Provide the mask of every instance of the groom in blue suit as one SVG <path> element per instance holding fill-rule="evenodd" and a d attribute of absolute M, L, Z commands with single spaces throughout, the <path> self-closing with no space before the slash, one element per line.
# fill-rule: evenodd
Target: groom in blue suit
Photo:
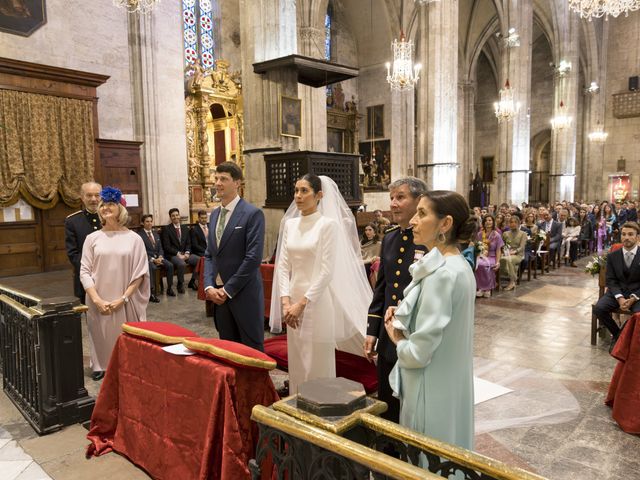
<path fill-rule="evenodd" d="M 214 303 L 214 321 L 221 339 L 234 341 L 262 351 L 264 350 L 264 296 L 260 268 L 264 241 L 265 221 L 263 212 L 239 197 L 238 192 L 242 179 L 242 172 L 239 166 L 232 162 L 224 162 L 216 167 L 215 184 L 217 195 L 221 202 L 221 206 L 213 211 L 210 217 L 208 247 L 205 256 L 204 283 L 206 298 Z"/>

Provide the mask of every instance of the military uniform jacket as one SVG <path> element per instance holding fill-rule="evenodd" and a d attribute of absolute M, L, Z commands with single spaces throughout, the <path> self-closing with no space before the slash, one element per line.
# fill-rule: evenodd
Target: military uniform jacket
<path fill-rule="evenodd" d="M 403 292 L 410 282 L 409 266 L 414 262 L 417 250 L 423 254 L 427 250 L 423 247 L 416 247 L 413 242 L 413 234 L 411 228 L 403 230 L 398 226 L 388 228 L 382 241 L 379 272 L 372 302 L 369 309 L 368 318 L 367 334 L 378 338 L 377 350 L 379 355 L 388 362 L 395 362 L 397 358 L 395 345 L 388 337 L 384 324 L 384 314 L 389 306 L 396 306 L 403 298 Z"/>
<path fill-rule="evenodd" d="M 102 225 L 97 213 L 91 213 L 84 209 L 67 216 L 65 220 L 65 244 L 67 255 L 74 269 L 74 295 L 80 298 L 84 298 L 85 290 L 80 282 L 79 275 L 83 246 L 87 236 L 97 230 L 101 229 Z"/>

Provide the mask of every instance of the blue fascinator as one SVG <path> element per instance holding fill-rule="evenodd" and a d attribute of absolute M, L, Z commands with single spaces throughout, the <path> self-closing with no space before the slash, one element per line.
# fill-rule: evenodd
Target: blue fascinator
<path fill-rule="evenodd" d="M 109 186 L 105 186 L 100 193 L 100 197 L 103 202 L 110 203 L 119 203 L 124 205 L 122 206 L 127 206 L 123 199 L 121 190 L 117 188 Z"/>

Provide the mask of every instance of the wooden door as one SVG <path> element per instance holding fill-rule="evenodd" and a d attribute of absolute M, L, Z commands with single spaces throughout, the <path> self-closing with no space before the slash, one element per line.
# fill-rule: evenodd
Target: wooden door
<path fill-rule="evenodd" d="M 44 271 L 51 271 L 72 268 L 66 253 L 64 223 L 67 216 L 72 213 L 78 210 L 78 208 L 72 208 L 60 201 L 53 209 L 41 211 L 42 225 L 42 248 L 44 253 L 43 264 Z"/>
<path fill-rule="evenodd" d="M 143 211 L 140 151 L 141 142 L 122 141 L 114 140 L 98 139 L 100 164 L 96 167 L 95 174 L 96 180 L 104 186 L 109 185 L 119 188 L 124 194 L 137 196 L 138 205 L 134 206 L 132 202 L 126 207 L 130 218 L 129 227 L 135 227 L 140 225 L 140 219 Z"/>

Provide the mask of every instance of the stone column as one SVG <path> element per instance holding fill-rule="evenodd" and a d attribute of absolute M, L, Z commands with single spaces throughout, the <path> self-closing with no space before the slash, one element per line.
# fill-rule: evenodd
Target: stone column
<path fill-rule="evenodd" d="M 457 151 L 458 71 L 458 2 L 450 1 L 428 3 L 420 7 L 420 24 L 418 44 L 420 44 L 419 61 L 422 65 L 421 78 L 418 83 L 418 164 L 423 165 L 420 176 L 426 179 L 430 189 L 457 190 L 458 160 Z"/>
<path fill-rule="evenodd" d="M 302 100 L 302 130 L 303 134 L 300 140 L 300 150 L 327 151 L 327 146 L 326 90 L 324 87 L 316 88 L 299 84 L 299 95 Z M 310 26 L 303 26 L 298 29 L 298 53 L 310 57 L 324 59 L 324 30 Z"/>
<path fill-rule="evenodd" d="M 560 39 L 559 56 L 556 60 L 556 66 L 562 61 L 571 63 L 571 69 L 563 74 L 556 73 L 554 85 L 554 116 L 561 114 L 560 103 L 564 104 L 565 114 L 571 118 L 571 123 L 566 129 L 552 129 L 550 180 L 550 201 L 574 201 L 575 191 L 575 179 L 577 124 L 577 111 L 579 87 L 579 34 L 580 20 L 578 16 L 568 11 L 568 5 L 563 5 L 559 9 L 563 15 L 559 15 L 560 30 L 563 34 Z"/>
<path fill-rule="evenodd" d="M 149 15 L 128 15 L 129 50 L 134 133 L 135 140 L 144 142 L 141 149 L 142 178 L 145 211 L 153 214 L 157 224 L 168 220 L 168 208 L 177 207 L 184 215 L 188 214 L 188 189 L 183 70 L 182 34 L 180 23 L 168 19 L 181 18 L 181 3 L 165 2 L 157 5 L 156 10 Z"/>
<path fill-rule="evenodd" d="M 263 205 L 266 197 L 266 186 L 264 154 L 270 152 L 299 150 L 299 138 L 281 136 L 279 129 L 279 100 L 281 95 L 299 97 L 296 71 L 282 69 L 261 75 L 253 73 L 253 63 L 297 53 L 296 5 L 294 0 L 240 0 L 240 27 L 243 44 L 242 53 L 242 77 L 244 121 L 245 199 L 259 207 Z M 265 252 L 271 252 L 275 246 L 278 229 L 282 211 L 265 210 L 267 229 L 265 240 Z"/>
<path fill-rule="evenodd" d="M 476 87 L 475 83 L 469 80 L 465 80 L 459 84 L 459 93 L 462 106 L 462 115 L 459 116 L 459 121 L 458 126 L 461 133 L 458 138 L 458 145 L 462 160 L 459 172 L 462 178 L 458 191 L 467 197 L 469 190 L 469 185 L 473 178 L 478 167 L 475 157 L 475 107 Z"/>
<path fill-rule="evenodd" d="M 533 23 L 533 11 L 532 0 L 509 0 L 503 3 L 507 10 L 502 28 L 502 76 L 500 88 L 503 88 L 507 79 L 514 91 L 514 100 L 519 106 L 519 110 L 511 121 L 504 121 L 499 124 L 498 171 L 498 202 L 506 202 L 519 205 L 523 202 L 528 201 L 529 195 L 530 143 L 530 120 L 529 116 L 531 81 L 531 46 Z M 513 46 L 506 43 L 510 28 L 514 28 L 520 42 L 520 46 Z"/>
<path fill-rule="evenodd" d="M 392 166 L 391 171 L 392 177 L 392 181 L 405 176 L 414 174 L 414 139 L 415 121 L 414 106 L 415 98 L 414 91 L 403 92 L 393 91 L 391 95 L 391 138 Z"/>

